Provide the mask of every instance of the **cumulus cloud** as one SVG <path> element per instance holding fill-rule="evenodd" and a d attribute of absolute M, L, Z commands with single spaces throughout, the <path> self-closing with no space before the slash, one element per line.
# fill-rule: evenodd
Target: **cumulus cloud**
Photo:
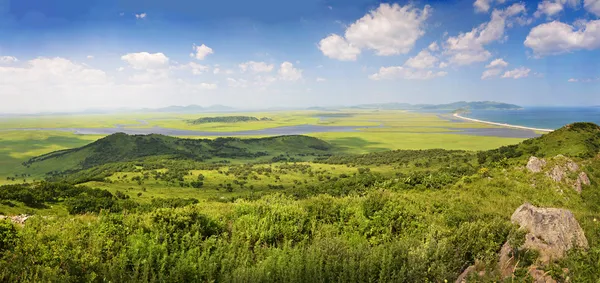
<path fill-rule="evenodd" d="M 406 54 L 413 48 L 415 43 L 425 32 L 423 28 L 426 20 L 429 16 L 431 8 L 427 5 L 422 9 L 415 8 L 411 5 L 401 6 L 397 4 L 391 4 L 383 3 L 376 9 L 371 11 L 348 27 L 345 32 L 344 37 L 334 34 L 328 36 L 320 41 L 319 48 L 324 55 L 334 59 L 350 61 L 351 60 L 356 60 L 362 49 L 367 49 L 374 50 L 377 55 L 384 56 L 402 54 Z"/>
<path fill-rule="evenodd" d="M 484 71 L 481 77 L 482 81 L 484 79 L 492 78 L 490 77 L 495 77 L 501 74 L 502 70 L 503 69 L 489 69 Z"/>
<path fill-rule="evenodd" d="M 18 60 L 16 57 L 10 56 L 0 56 L 0 65 L 4 65 L 11 64 L 19 61 Z"/>
<path fill-rule="evenodd" d="M 527 68 L 523 67 L 521 67 L 513 70 L 507 71 L 502 75 L 502 78 L 509 78 L 516 79 L 528 77 L 529 74 L 531 70 Z"/>
<path fill-rule="evenodd" d="M 600 0 L 584 0 L 584 8 L 589 12 L 597 16 L 600 16 Z"/>
<path fill-rule="evenodd" d="M 48 58 L 40 57 L 27 62 L 26 66 L 22 67 L 0 67 L 0 84 L 7 85 L 20 85 L 28 87 L 32 85 L 38 85 L 51 86 L 79 84 L 77 85 L 94 84 L 102 84 L 107 82 L 108 78 L 105 72 L 100 70 L 90 68 L 81 64 L 76 63 L 64 58 L 57 57 L 55 58 Z"/>
<path fill-rule="evenodd" d="M 488 60 L 492 55 L 489 51 L 485 49 L 485 45 L 505 39 L 505 31 L 508 22 L 516 16 L 527 12 L 523 3 L 516 3 L 503 10 L 493 10 L 490 21 L 472 29 L 470 32 L 462 33 L 457 36 L 449 37 L 446 41 L 444 53 L 450 56 L 449 63 L 456 65 L 468 65 L 477 62 L 482 62 Z"/>
<path fill-rule="evenodd" d="M 590 22 L 581 23 L 582 27 L 576 28 L 568 24 L 557 21 L 542 24 L 537 26 L 532 29 L 526 38 L 524 45 L 532 49 L 536 56 L 540 57 L 546 55 L 554 55 L 582 49 L 586 49 L 590 50 L 600 48 L 600 20 L 588 21 Z"/>
<path fill-rule="evenodd" d="M 504 68 L 508 66 L 508 63 L 502 59 L 500 58 L 499 58 L 490 62 L 486 67 L 487 68 Z"/>
<path fill-rule="evenodd" d="M 496 2 L 499 4 L 501 4 L 505 2 L 505 0 L 476 0 L 473 4 L 473 6 L 476 12 L 485 13 L 487 13 L 490 9 L 493 3 Z"/>
<path fill-rule="evenodd" d="M 429 50 L 433 52 L 437 51 L 439 50 L 439 46 L 438 46 L 437 42 L 432 42 L 434 43 L 431 43 L 428 47 Z"/>
<path fill-rule="evenodd" d="M 412 80 L 425 80 L 440 77 L 446 76 L 447 72 L 440 71 L 436 72 L 429 70 L 417 69 L 413 69 L 401 66 L 394 66 L 390 67 L 381 67 L 378 72 L 369 76 L 370 79 L 375 80 L 403 79 Z"/>
<path fill-rule="evenodd" d="M 146 18 L 147 14 L 145 13 L 141 13 L 139 14 L 135 14 L 136 19 L 142 19 Z"/>
<path fill-rule="evenodd" d="M 579 82 L 586 83 L 600 81 L 600 78 L 585 78 L 581 79 L 571 78 L 567 81 L 572 83 Z"/>
<path fill-rule="evenodd" d="M 404 64 L 405 66 L 417 69 L 422 69 L 433 68 L 438 61 L 438 58 L 430 54 L 430 52 L 426 50 L 423 50 L 420 52 L 414 57 L 409 58 Z"/>
<path fill-rule="evenodd" d="M 210 70 L 210 66 L 206 65 L 202 65 L 194 62 L 189 62 L 189 63 L 171 67 L 171 69 L 178 70 L 190 70 L 190 72 L 194 75 L 199 75 L 207 72 Z"/>
<path fill-rule="evenodd" d="M 248 81 L 244 79 L 240 79 L 230 78 L 230 77 L 226 79 L 228 83 L 229 87 L 238 88 L 244 88 L 248 87 Z"/>
<path fill-rule="evenodd" d="M 330 58 L 339 60 L 344 61 L 356 61 L 357 57 L 361 52 L 359 48 L 348 42 L 344 38 L 340 36 L 335 34 L 331 34 L 331 35 L 321 40 L 319 44 L 319 48 L 324 55 Z"/>
<path fill-rule="evenodd" d="M 282 80 L 289 81 L 296 81 L 301 79 L 302 77 L 302 70 L 295 68 L 292 63 L 285 61 L 287 62 L 283 62 L 280 66 L 280 68 L 278 71 L 279 78 Z"/>
<path fill-rule="evenodd" d="M 194 45 L 193 47 L 194 53 L 191 53 L 190 56 L 195 58 L 199 60 L 204 60 L 206 57 L 207 56 L 214 53 L 212 48 L 209 47 L 204 44 L 203 44 L 199 46 Z"/>
<path fill-rule="evenodd" d="M 268 64 L 264 62 L 261 62 L 250 61 L 243 63 L 239 64 L 239 67 L 242 72 L 247 72 L 245 71 L 249 70 L 256 73 L 263 72 L 270 72 L 274 69 L 274 65 L 272 64 Z"/>
<path fill-rule="evenodd" d="M 162 53 L 156 53 L 140 52 L 138 53 L 131 53 L 123 55 L 121 59 L 129 64 L 132 68 L 137 69 L 152 69 L 163 68 L 169 65 L 169 58 Z"/>

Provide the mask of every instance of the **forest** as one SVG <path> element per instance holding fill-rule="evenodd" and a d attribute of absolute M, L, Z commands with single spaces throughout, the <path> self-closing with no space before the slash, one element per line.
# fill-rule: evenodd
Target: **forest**
<path fill-rule="evenodd" d="M 222 138 L 213 140 L 192 140 L 153 135 L 146 136 L 112 135 L 80 148 L 60 151 L 33 158 L 23 164 L 30 173 L 15 176 L 17 182 L 0 186 L 1 215 L 11 211 L 28 215 L 26 222 L 0 220 L 0 282 L 308 282 L 443 282 L 454 281 L 471 267 L 476 271 L 463 278 L 469 282 L 532 282 L 540 278 L 532 269 L 558 282 L 598 282 L 600 278 L 600 191 L 597 184 L 600 179 L 600 126 L 577 122 L 537 138 L 487 151 L 444 150 L 396 150 L 357 155 L 348 153 L 316 138 L 294 136 L 253 139 Z M 587 239 L 588 247 L 570 249 L 564 257 L 543 261 L 539 251 L 524 245 L 526 232 L 510 220 L 513 211 L 524 204 L 568 209 L 573 213 Z M 512 247 L 508 253 L 515 264 L 507 277 L 498 263 L 504 244 Z M 531 171 L 529 164 L 532 156 L 545 160 L 539 171 Z M 584 172 L 590 180 L 575 190 L 573 181 Z M 555 170 L 569 168 L 557 181 Z"/>

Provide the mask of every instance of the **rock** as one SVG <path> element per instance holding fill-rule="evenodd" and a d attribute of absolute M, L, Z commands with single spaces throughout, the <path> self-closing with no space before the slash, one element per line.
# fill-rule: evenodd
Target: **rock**
<path fill-rule="evenodd" d="M 575 172 L 579 170 L 579 165 L 571 160 L 568 160 L 567 164 L 566 162 L 567 167 L 571 172 Z"/>
<path fill-rule="evenodd" d="M 578 193 L 581 193 L 583 188 L 582 189 L 583 185 L 590 185 L 590 181 L 586 173 L 584 172 L 580 172 L 577 179 L 573 185 L 573 186 Z"/>
<path fill-rule="evenodd" d="M 516 265 L 515 260 L 514 262 L 514 257 L 511 256 L 511 253 L 512 249 L 508 243 L 507 241 L 502 247 L 500 253 L 499 261 L 498 266 L 499 269 L 503 278 L 505 278 L 511 276 Z"/>
<path fill-rule="evenodd" d="M 0 215 L 0 220 L 8 219 L 12 222 L 16 224 L 20 224 L 23 225 L 26 220 L 31 217 L 30 215 L 22 214 L 20 215 L 10 216 Z"/>
<path fill-rule="evenodd" d="M 555 165 L 552 170 L 546 174 L 552 179 L 552 180 L 556 182 L 560 182 L 565 178 L 566 178 L 566 169 L 558 165 Z"/>
<path fill-rule="evenodd" d="M 541 172 L 543 168 L 546 164 L 546 162 L 544 159 L 540 159 L 534 156 L 531 156 L 529 159 L 526 167 L 530 172 L 537 173 Z"/>
<path fill-rule="evenodd" d="M 533 267 L 529 269 L 529 275 L 533 278 L 533 282 L 538 283 L 556 283 L 557 281 L 552 278 L 552 277 L 542 270 L 537 269 L 536 267 Z"/>
<path fill-rule="evenodd" d="M 472 274 L 477 273 L 475 274 L 479 277 L 481 277 L 485 276 L 485 270 L 480 270 L 482 271 L 477 272 L 477 268 L 478 262 L 476 261 L 475 265 L 472 265 L 466 268 L 460 275 L 455 282 L 456 283 L 464 283 L 468 282 L 467 280 L 470 276 Z"/>
<path fill-rule="evenodd" d="M 566 252 L 574 247 L 587 249 L 589 246 L 583 231 L 574 216 L 569 210 L 553 208 L 538 208 L 526 202 L 518 208 L 511 217 L 511 221 L 518 224 L 521 228 L 527 230 L 525 242 L 521 248 L 524 248 L 538 251 L 540 255 L 540 262 L 547 263 L 552 260 L 564 257 Z"/>
<path fill-rule="evenodd" d="M 464 283 L 468 281 L 466 280 L 470 274 L 476 271 L 476 269 L 474 265 L 470 265 L 472 266 L 467 267 L 459 276 L 456 280 L 455 283 Z"/>

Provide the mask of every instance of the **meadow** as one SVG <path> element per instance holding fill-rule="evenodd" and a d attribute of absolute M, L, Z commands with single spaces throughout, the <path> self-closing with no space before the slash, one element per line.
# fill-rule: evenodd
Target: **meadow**
<path fill-rule="evenodd" d="M 0 184 L 6 181 L 6 176 L 23 173 L 20 164 L 30 158 L 54 151 L 82 146 L 102 137 L 104 135 L 82 135 L 67 131 L 57 131 L 52 129 L 61 128 L 113 128 L 117 125 L 134 125 L 140 128 L 160 127 L 187 130 L 235 132 L 296 125 L 357 126 L 356 131 L 350 132 L 311 133 L 307 134 L 322 139 L 343 149 L 348 153 L 363 153 L 399 149 L 429 149 L 433 148 L 452 149 L 484 150 L 519 142 L 522 138 L 491 137 L 451 134 L 465 128 L 494 127 L 487 125 L 470 122 L 457 122 L 432 114 L 393 110 L 383 111 L 354 109 L 334 112 L 314 111 L 282 111 L 234 114 L 258 117 L 269 117 L 273 121 L 265 121 L 230 123 L 221 123 L 191 124 L 186 121 L 204 117 L 233 115 L 225 113 L 182 114 L 170 113 L 93 114 L 83 115 L 58 115 L 11 117 L 0 118 Z M 213 137 L 187 136 L 187 138 L 215 138 Z M 249 135 L 248 138 L 256 138 L 262 135 Z M 16 130 L 30 128 L 43 130 Z M 363 125 L 377 128 L 360 128 Z M 140 120 L 148 123 L 141 125 Z"/>
<path fill-rule="evenodd" d="M 0 219 L 0 282 L 297 282 L 453 282 L 468 266 L 475 266 L 479 275 L 469 278 L 475 282 L 533 282 L 529 270 L 534 266 L 560 282 L 597 282 L 600 278 L 600 197 L 598 182 L 600 178 L 600 126 L 584 123 L 571 125 L 534 139 L 508 138 L 457 134 L 461 129 L 483 125 L 450 120 L 434 114 L 394 111 L 345 111 L 316 114 L 312 111 L 260 113 L 247 113 L 252 117 L 270 117 L 273 121 L 211 123 L 220 119 L 207 118 L 198 126 L 217 129 L 222 124 L 236 131 L 279 125 L 325 124 L 358 126 L 356 131 L 267 137 L 261 136 L 217 138 L 114 134 L 106 136 L 84 135 L 54 131 L 4 130 L 0 140 L 1 158 L 0 215 L 28 214 L 30 218 L 22 225 Z M 517 263 L 508 278 L 497 268 L 498 254 L 504 243 L 517 243 L 525 235 L 509 220 L 514 210 L 526 201 L 541 207 L 559 207 L 571 210 L 585 233 L 590 248 L 571 250 L 566 258 L 541 263 L 535 251 L 516 245 L 511 252 Z M 548 172 L 532 173 L 524 167 L 531 155 L 548 159 L 547 171 L 569 158 L 588 174 L 591 183 L 578 193 L 568 181 L 556 182 L 547 176 Z M 126 117 L 89 117 L 66 123 L 78 128 L 92 125 L 108 127 L 117 120 L 127 124 L 143 118 L 168 127 L 195 127 L 184 120 L 215 115 L 182 115 L 176 120 L 158 120 L 132 114 Z M 46 123 L 67 118 L 45 117 Z M 566 174 L 565 179 L 577 177 L 577 171 Z M 361 123 L 380 127 L 360 128 Z"/>

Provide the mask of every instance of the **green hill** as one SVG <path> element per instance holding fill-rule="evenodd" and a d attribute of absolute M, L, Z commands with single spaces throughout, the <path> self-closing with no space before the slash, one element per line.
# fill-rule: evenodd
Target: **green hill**
<path fill-rule="evenodd" d="M 334 150 L 332 146 L 326 142 L 312 137 L 295 135 L 289 136 L 281 136 L 251 139 L 229 138 L 205 139 L 184 139 L 155 134 L 147 135 L 129 135 L 122 133 L 116 133 L 79 148 L 58 151 L 32 158 L 23 164 L 35 172 L 68 171 L 85 169 L 109 163 L 135 161 L 153 157 L 160 157 L 166 159 L 204 161 L 231 159 L 239 159 L 256 161 L 267 160 L 283 155 L 298 159 L 308 156 L 326 156 L 331 154 Z"/>
<path fill-rule="evenodd" d="M 504 158 L 527 158 L 532 155 L 540 157 L 555 156 L 561 154 L 569 157 L 586 158 L 594 157 L 600 150 L 600 126 L 592 123 L 582 122 L 577 122 L 565 126 L 559 129 L 539 137 L 526 140 L 516 145 L 504 146 L 497 149 L 482 152 L 478 153 L 480 162 L 481 163 L 488 161 L 494 162 L 502 160 Z"/>

